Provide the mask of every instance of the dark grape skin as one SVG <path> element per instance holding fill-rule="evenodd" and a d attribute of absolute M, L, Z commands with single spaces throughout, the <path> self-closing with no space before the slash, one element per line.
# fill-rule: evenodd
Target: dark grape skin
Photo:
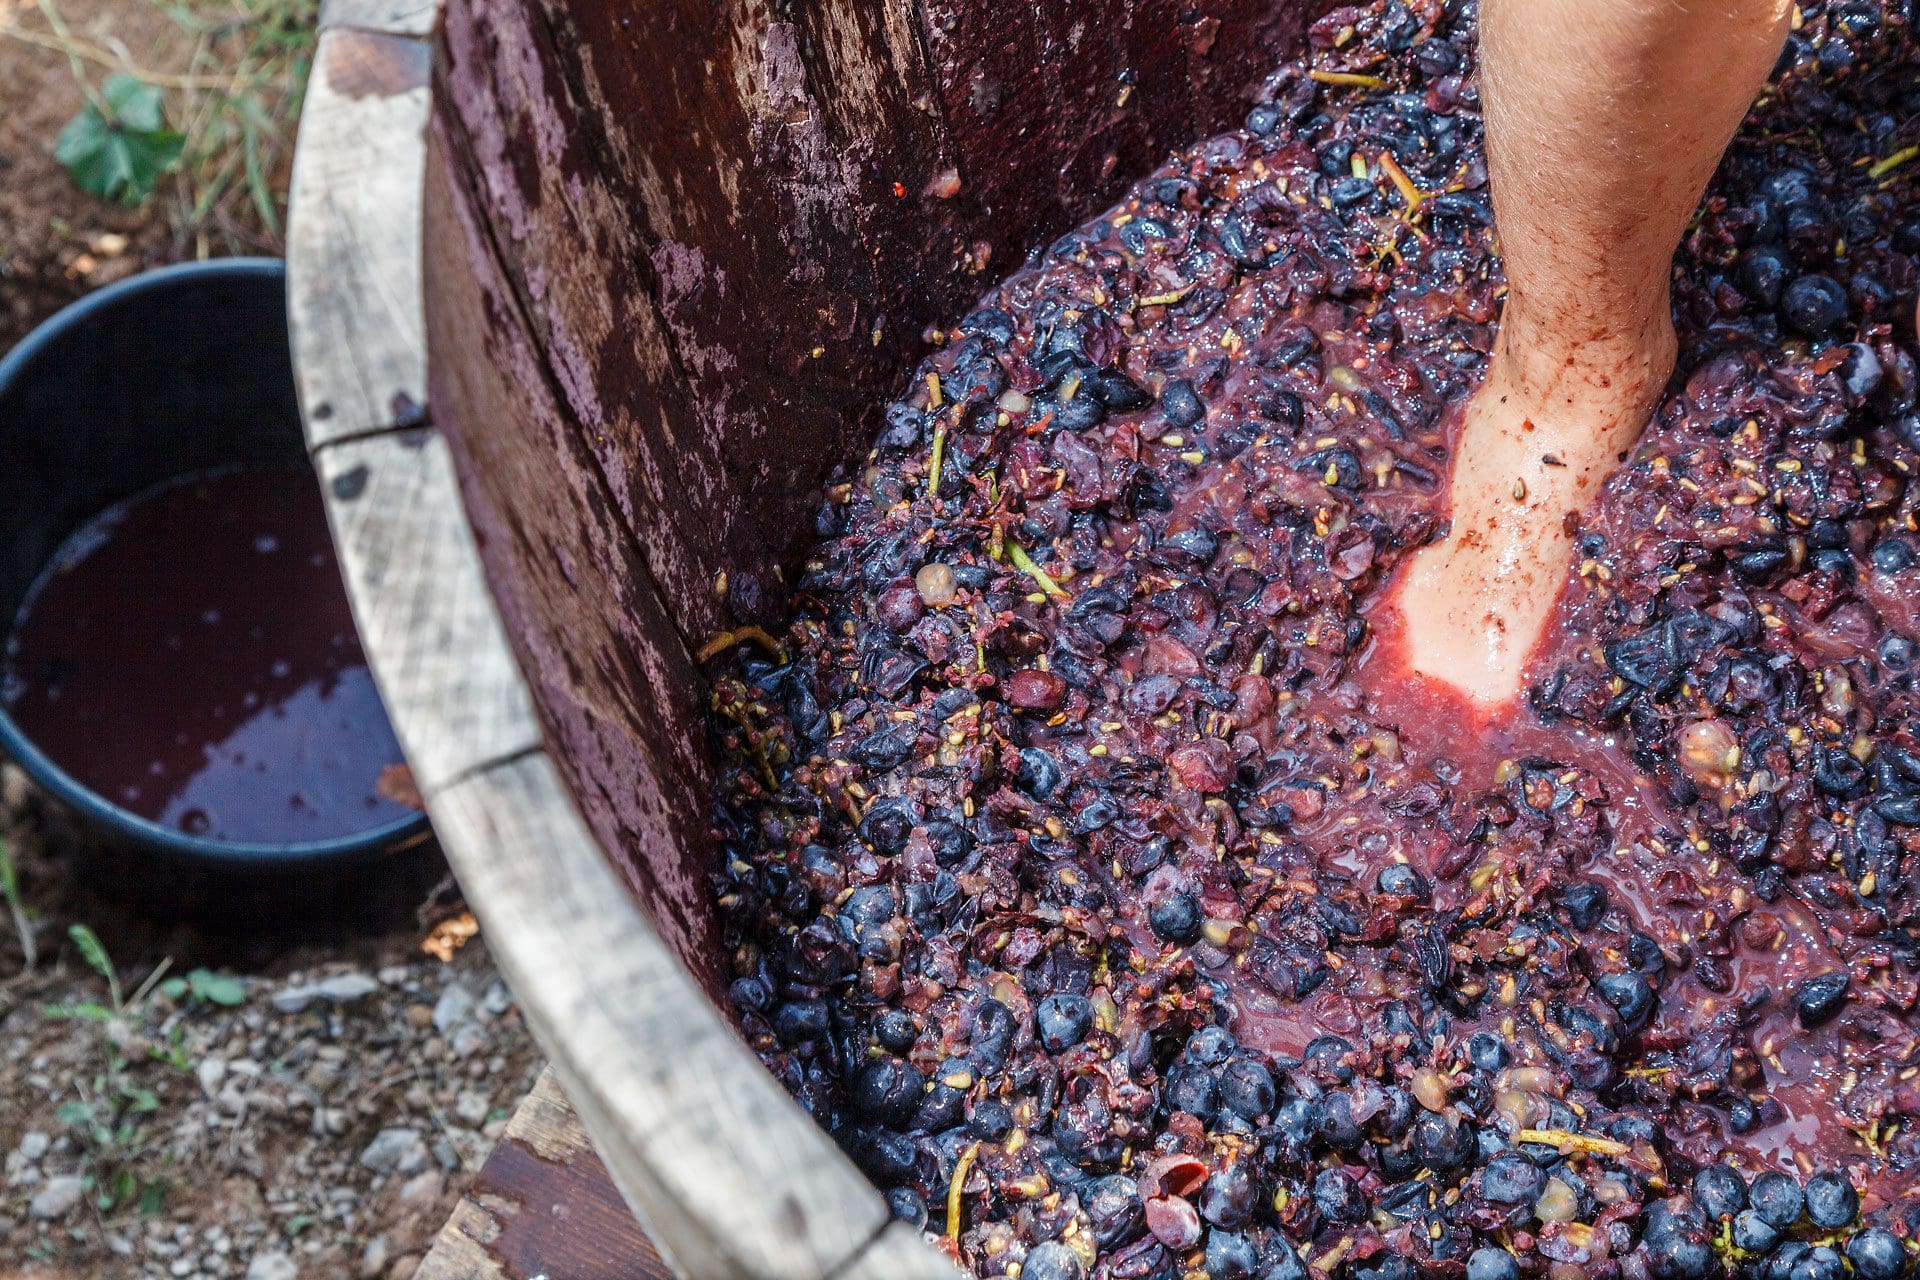
<path fill-rule="evenodd" d="M 1756 1177 L 1748 1193 L 1751 1206 L 1760 1217 L 1772 1226 L 1784 1230 L 1793 1226 L 1799 1219 L 1805 1204 L 1804 1195 L 1799 1183 L 1789 1175 L 1778 1172 L 1767 1172 Z"/>
<path fill-rule="evenodd" d="M 1859 1210 L 1859 1195 L 1845 1175 L 1834 1171 L 1827 1171 L 1814 1174 L 1809 1178 L 1805 1188 L 1806 1215 L 1816 1226 L 1829 1230 L 1835 1230 L 1852 1224 Z"/>
<path fill-rule="evenodd" d="M 1531 1204 L 1537 1197 L 1545 1179 L 1542 1171 L 1530 1161 L 1516 1153 L 1502 1153 L 1488 1162 L 1481 1174 L 1481 1194 L 1488 1200 L 1502 1204 Z"/>
<path fill-rule="evenodd" d="M 1897 1280 L 1908 1273 L 1908 1252 L 1899 1239 L 1883 1228 L 1869 1227 L 1854 1234 L 1846 1245 L 1845 1254 L 1855 1273 L 1863 1280 Z"/>
<path fill-rule="evenodd" d="M 1737 1213 L 1732 1221 L 1730 1237 L 1735 1246 L 1749 1253 L 1763 1254 L 1773 1249 L 1782 1238 L 1781 1229 L 1768 1222 L 1756 1209 L 1748 1208 Z"/>
<path fill-rule="evenodd" d="M 1745 1181 L 1738 1171 L 1727 1165 L 1717 1164 L 1704 1167 L 1695 1176 L 1692 1183 L 1692 1196 L 1695 1204 L 1713 1221 L 1732 1217 L 1747 1206 L 1747 1190 Z"/>
<path fill-rule="evenodd" d="M 1468 1258 L 1466 1270 L 1466 1280 L 1519 1280 L 1520 1274 L 1517 1262 L 1513 1255 L 1504 1249 L 1484 1246 L 1475 1250 Z"/>
<path fill-rule="evenodd" d="M 1170 943 L 1188 943 L 1198 937 L 1202 922 L 1197 903 L 1190 894 L 1172 894 L 1150 908 L 1149 921 L 1156 935 Z"/>
<path fill-rule="evenodd" d="M 1311 1189 L 1314 1206 L 1326 1220 L 1336 1223 L 1350 1223 L 1359 1221 L 1367 1215 L 1366 1197 L 1353 1177 L 1340 1168 L 1324 1169 L 1314 1178 Z"/>
<path fill-rule="evenodd" d="M 1845 971 L 1810 978 L 1800 984 L 1794 993 L 1795 1005 L 1801 1024 L 1808 1028 L 1818 1027 L 1834 1019 L 1844 1006 L 1848 995 L 1849 977 Z"/>
<path fill-rule="evenodd" d="M 1094 1017 L 1093 1005 L 1086 997 L 1071 993 L 1057 993 L 1043 998 L 1035 1008 L 1036 1027 L 1041 1044 L 1051 1053 L 1059 1053 L 1079 1044 L 1091 1029 Z"/>
<path fill-rule="evenodd" d="M 1510 1060 L 1510 1053 L 1498 1036 L 1488 1032 L 1479 1032 L 1472 1037 L 1468 1044 L 1469 1057 L 1476 1069 L 1485 1072 L 1496 1072 L 1504 1068 Z"/>
<path fill-rule="evenodd" d="M 928 1215 L 925 1201 L 917 1191 L 906 1187 L 896 1187 L 888 1192 L 887 1198 L 892 1216 L 911 1225 L 917 1230 L 925 1227 Z"/>
<path fill-rule="evenodd" d="M 1083 1280 L 1085 1269 L 1079 1257 L 1067 1246 L 1057 1241 L 1048 1241 L 1034 1247 L 1027 1255 L 1021 1274 L 1024 1280 Z"/>
<path fill-rule="evenodd" d="M 1659 1236 L 1646 1242 L 1649 1271 L 1660 1280 L 1705 1280 L 1714 1270 L 1716 1257 L 1709 1241 L 1704 1235 L 1677 1230 Z"/>
<path fill-rule="evenodd" d="M 1779 306 L 1788 324 L 1798 331 L 1810 337 L 1821 337 L 1831 332 L 1845 320 L 1848 312 L 1848 302 L 1845 290 L 1829 276 L 1815 273 L 1801 276 L 1787 284 L 1781 294 Z"/>

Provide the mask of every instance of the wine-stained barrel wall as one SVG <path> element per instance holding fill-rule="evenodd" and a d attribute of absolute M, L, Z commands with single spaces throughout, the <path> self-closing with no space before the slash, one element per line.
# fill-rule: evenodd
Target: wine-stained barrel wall
<path fill-rule="evenodd" d="M 428 149 L 425 262 L 431 411 L 452 447 L 492 585 L 561 769 L 583 813 L 674 947 L 710 984 L 715 976 L 703 875 L 709 864 L 701 684 L 691 654 L 717 633 L 779 609 L 783 568 L 809 539 L 825 471 L 863 451 L 886 393 L 923 349 L 926 327 L 956 314 L 1027 251 L 1095 210 L 1172 148 L 1237 120 L 1262 74 L 1300 41 L 1310 3 L 1299 0 L 833 0 L 763 3 L 453 0 L 445 15 Z"/>

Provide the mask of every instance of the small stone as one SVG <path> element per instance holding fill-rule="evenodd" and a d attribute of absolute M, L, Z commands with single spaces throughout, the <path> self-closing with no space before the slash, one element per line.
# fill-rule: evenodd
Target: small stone
<path fill-rule="evenodd" d="M 359 1156 L 360 1165 L 380 1173 L 414 1173 L 428 1165 L 430 1157 L 425 1141 L 416 1130 L 402 1126 L 381 1130 Z"/>
<path fill-rule="evenodd" d="M 490 1044 L 490 1037 L 485 1027 L 476 1022 L 469 1022 L 459 1026 L 451 1038 L 451 1047 L 458 1058 L 470 1058 L 484 1052 Z"/>
<path fill-rule="evenodd" d="M 402 1187 L 399 1193 L 399 1201 L 402 1206 L 415 1211 L 422 1211 L 430 1208 L 440 1200 L 446 1190 L 446 1178 L 444 1173 L 435 1169 L 429 1169 L 410 1178 Z"/>
<path fill-rule="evenodd" d="M 195 1071 L 196 1077 L 204 1093 L 211 1098 L 217 1096 L 228 1071 L 227 1063 L 224 1059 L 214 1056 L 210 1056 L 201 1060 L 196 1066 Z"/>
<path fill-rule="evenodd" d="M 450 1035 L 455 1028 L 472 1020 L 476 1004 L 472 995 L 456 981 L 446 987 L 433 1008 L 432 1019 L 434 1027 L 443 1035 Z"/>
<path fill-rule="evenodd" d="M 76 1175 L 63 1175 L 48 1179 L 30 1201 L 28 1211 L 31 1218 L 42 1220 L 52 1220 L 64 1217 L 80 1203 L 87 1189 L 87 1179 Z"/>
<path fill-rule="evenodd" d="M 458 1095 L 454 1108 L 456 1116 L 469 1125 L 481 1125 L 491 1111 L 491 1101 L 488 1094 L 472 1090 L 463 1090 Z"/>
<path fill-rule="evenodd" d="M 377 979 L 364 973 L 351 972 L 330 976 L 315 984 L 313 989 L 319 996 L 337 1003 L 347 1003 L 358 1000 L 378 990 L 381 986 Z"/>
<path fill-rule="evenodd" d="M 363 1280 L 375 1280 L 384 1273 L 390 1261 L 390 1243 L 384 1234 L 373 1237 L 363 1250 L 359 1266 L 359 1274 Z"/>
<path fill-rule="evenodd" d="M 481 1006 L 485 1013 L 492 1017 L 499 1017 L 512 1008 L 514 1001 L 511 990 L 504 981 L 496 978 L 488 987 L 481 1001 Z"/>
<path fill-rule="evenodd" d="M 316 982 L 291 984 L 272 994 L 271 1003 L 281 1014 L 296 1015 L 305 1011 L 317 1001 L 345 1004 L 361 999 L 379 989 L 380 983 L 369 975 L 354 972 L 334 975 Z"/>
<path fill-rule="evenodd" d="M 254 1254 L 245 1273 L 245 1280 L 297 1280 L 299 1272 L 296 1263 L 286 1252 L 275 1249 Z"/>
<path fill-rule="evenodd" d="M 22 1134 L 17 1149 L 22 1159 L 30 1163 L 36 1162 L 43 1158 L 51 1146 L 51 1139 L 47 1133 L 36 1130 L 29 1130 Z"/>

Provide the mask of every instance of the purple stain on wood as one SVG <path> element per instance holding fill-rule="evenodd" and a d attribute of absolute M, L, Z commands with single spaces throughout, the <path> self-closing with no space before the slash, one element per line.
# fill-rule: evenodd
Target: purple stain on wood
<path fill-rule="evenodd" d="M 333 55 L 326 61 L 328 89 L 344 98 L 355 100 L 378 97 L 395 97 L 427 86 L 432 58 L 431 46 L 424 41 L 341 27 L 329 35 Z"/>
<path fill-rule="evenodd" d="M 525 1143 L 509 1138 L 496 1145 L 468 1197 L 486 1210 L 497 1229 L 484 1247 L 500 1261 L 505 1276 L 520 1280 L 543 1274 L 588 1280 L 671 1280 L 673 1273 L 639 1227 L 597 1155 L 590 1149 L 575 1150 L 564 1162 L 547 1161 Z"/>
<path fill-rule="evenodd" d="M 704 837 L 708 797 L 697 672 L 644 564 L 616 519 L 598 472 L 561 415 L 551 376 L 541 365 L 464 192 L 445 164 L 440 131 L 430 135 L 426 197 L 426 279 L 437 304 L 428 314 L 429 350 L 470 349 L 471 360 L 430 360 L 430 400 L 454 421 L 498 421 L 512 430 L 448 434 L 466 504 L 516 657 L 534 692 L 553 755 L 590 828 L 605 847 L 621 851 L 624 875 L 666 941 L 711 988 L 716 980 L 705 878 L 712 858 Z"/>

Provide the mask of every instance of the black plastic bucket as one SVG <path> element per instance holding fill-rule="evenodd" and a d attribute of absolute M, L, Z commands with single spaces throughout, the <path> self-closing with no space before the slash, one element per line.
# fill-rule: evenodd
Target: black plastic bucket
<path fill-rule="evenodd" d="M 228 259 L 160 269 L 99 290 L 55 315 L 0 360 L 0 636 L 11 624 L 33 584 L 66 537 L 114 503 L 181 477 L 234 467 L 285 469 L 307 468 L 288 340 L 283 267 L 276 259 Z M 213 868 L 270 871 L 344 864 L 419 845 L 430 835 L 424 815 L 411 815 L 352 835 L 300 843 L 259 843 L 202 838 L 132 813 L 81 784 L 35 745 L 0 705 L 0 751 L 16 760 L 37 783 L 113 840 Z"/>

